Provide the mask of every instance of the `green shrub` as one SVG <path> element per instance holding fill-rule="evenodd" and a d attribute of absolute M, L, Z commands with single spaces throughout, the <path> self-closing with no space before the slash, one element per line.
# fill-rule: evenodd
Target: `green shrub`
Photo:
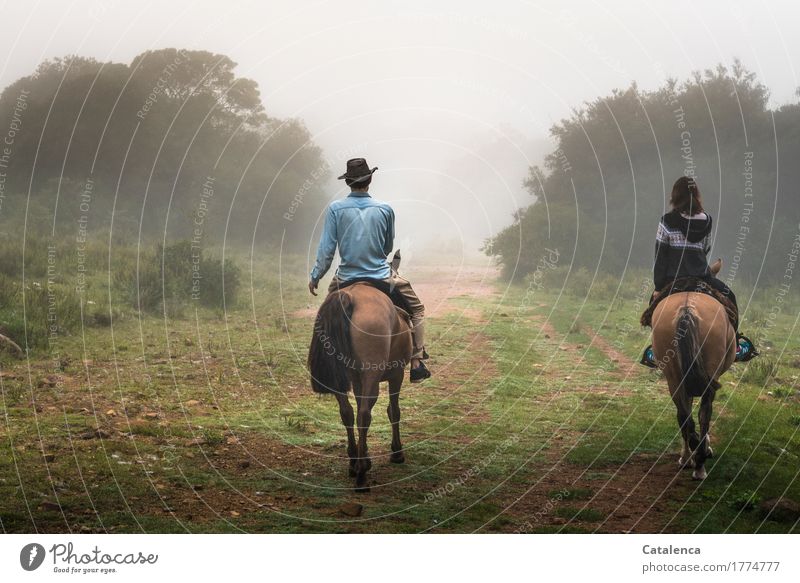
<path fill-rule="evenodd" d="M 190 241 L 181 241 L 166 245 L 159 244 L 154 251 L 142 253 L 137 264 L 134 256 L 116 264 L 113 278 L 115 287 L 122 301 L 141 311 L 158 312 L 165 310 L 174 318 L 183 314 L 184 309 L 196 301 L 204 306 L 220 308 L 224 305 L 229 308 L 235 304 L 241 284 L 241 270 L 230 258 L 223 261 L 191 247 Z M 200 277 L 194 277 L 192 273 L 197 273 Z"/>
<path fill-rule="evenodd" d="M 761 501 L 761 497 L 756 493 L 749 490 L 744 490 L 744 491 L 732 494 L 727 502 L 733 508 L 737 510 L 749 511 L 755 508 Z"/>
<path fill-rule="evenodd" d="M 21 236 L 14 237 L 0 234 L 0 331 L 23 348 L 47 348 L 50 341 L 79 332 L 83 313 L 83 326 L 107 327 L 124 316 L 124 310 L 130 308 L 143 312 L 159 313 L 165 309 L 171 317 L 179 317 L 195 302 L 203 306 L 220 309 L 235 306 L 241 284 L 241 270 L 231 259 L 222 260 L 192 248 L 189 241 L 181 241 L 140 251 L 135 245 L 114 244 L 109 258 L 108 239 L 88 241 L 81 248 L 80 262 L 74 239 L 64 238 L 54 243 L 50 238 L 30 235 L 26 238 L 24 255 Z M 202 277 L 192 278 L 194 268 Z M 111 270 L 110 294 L 108 276 L 109 265 Z M 77 289 L 80 275 L 81 289 Z"/>
<path fill-rule="evenodd" d="M 227 258 L 223 261 L 216 258 L 204 258 L 203 263 L 204 278 L 201 287 L 201 300 L 204 305 L 211 307 L 231 307 L 235 304 L 241 284 L 241 270 L 232 260 Z"/>
<path fill-rule="evenodd" d="M 557 291 L 563 288 L 568 271 L 565 267 L 556 267 L 556 268 L 540 270 L 540 275 L 538 275 L 534 272 L 528 276 L 529 281 L 541 282 L 542 287 L 547 290 Z"/>
<path fill-rule="evenodd" d="M 3 275 L 0 279 L 0 286 L 4 289 L 0 294 L 0 325 L 7 336 L 24 348 L 27 340 L 27 346 L 33 348 L 44 348 L 60 337 L 69 335 L 79 327 L 81 318 L 80 299 L 72 287 L 55 281 L 42 281 L 34 280 L 25 286 L 24 293 L 21 284 Z"/>
<path fill-rule="evenodd" d="M 568 273 L 565 285 L 565 290 L 572 295 L 582 298 L 586 296 L 592 283 L 593 275 L 586 267 L 580 267 L 576 269 L 574 268 Z"/>
<path fill-rule="evenodd" d="M 795 391 L 793 388 L 777 386 L 770 391 L 768 393 L 775 398 L 781 400 L 788 398 L 794 395 Z"/>
<path fill-rule="evenodd" d="M 162 299 L 165 295 L 162 285 L 160 270 L 154 259 L 149 253 L 145 253 L 139 259 L 138 265 L 135 257 L 127 257 L 119 262 L 115 262 L 112 277 L 113 285 L 117 302 L 130 306 L 141 311 L 155 311 L 162 306 Z"/>
<path fill-rule="evenodd" d="M 761 386 L 765 386 L 777 377 L 779 368 L 779 364 L 777 360 L 772 357 L 764 355 L 749 362 L 746 367 L 740 379 L 745 382 L 755 384 Z"/>

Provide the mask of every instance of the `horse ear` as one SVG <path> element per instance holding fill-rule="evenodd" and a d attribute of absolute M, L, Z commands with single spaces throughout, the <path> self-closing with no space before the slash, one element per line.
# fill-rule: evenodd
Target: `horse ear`
<path fill-rule="evenodd" d="M 717 258 L 709 267 L 710 271 L 713 275 L 717 275 L 721 270 L 723 264 L 721 258 Z"/>
<path fill-rule="evenodd" d="M 399 248 L 394 254 L 390 264 L 391 266 L 392 271 L 397 272 L 399 271 L 399 267 L 401 260 L 401 256 Z"/>

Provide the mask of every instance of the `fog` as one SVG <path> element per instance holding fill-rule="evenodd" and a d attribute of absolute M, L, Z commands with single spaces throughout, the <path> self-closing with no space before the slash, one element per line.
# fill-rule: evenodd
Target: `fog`
<path fill-rule="evenodd" d="M 797 72 L 800 38 L 796 33 L 798 10 L 794 2 L 692 1 L 652 2 L 444 2 L 402 1 L 380 2 L 272 0 L 265 2 L 76 2 L 4 3 L 0 87 L 31 73 L 42 60 L 72 54 L 125 63 L 145 50 L 169 47 L 206 50 L 227 55 L 238 63 L 237 74 L 257 81 L 268 115 L 302 119 L 336 172 L 348 157 L 363 156 L 380 168 L 373 183 L 372 194 L 393 204 L 398 218 L 398 246 L 412 253 L 430 245 L 441 250 L 476 254 L 483 240 L 510 224 L 513 211 L 533 201 L 522 185 L 529 167 L 555 148 L 548 135 L 549 127 L 583 104 L 636 81 L 640 88 L 655 88 L 671 77 L 685 80 L 693 72 L 738 59 L 770 89 L 770 105 L 776 107 L 793 99 L 798 85 Z M 345 192 L 344 184 L 333 181 L 327 186 L 332 198 Z"/>

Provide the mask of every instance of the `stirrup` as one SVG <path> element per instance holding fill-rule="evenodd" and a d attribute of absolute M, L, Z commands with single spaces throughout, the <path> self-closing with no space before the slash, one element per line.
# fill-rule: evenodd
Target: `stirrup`
<path fill-rule="evenodd" d="M 645 366 L 649 368 L 657 368 L 657 365 L 653 351 L 652 345 L 648 345 L 643 352 L 640 364 Z"/>
<path fill-rule="evenodd" d="M 432 375 L 423 362 L 420 362 L 419 366 L 410 370 L 410 383 L 418 383 L 428 378 Z"/>
<path fill-rule="evenodd" d="M 754 343 L 747 337 L 742 334 L 737 333 L 737 342 L 735 362 L 746 362 L 754 358 L 760 354 L 755 347 Z"/>

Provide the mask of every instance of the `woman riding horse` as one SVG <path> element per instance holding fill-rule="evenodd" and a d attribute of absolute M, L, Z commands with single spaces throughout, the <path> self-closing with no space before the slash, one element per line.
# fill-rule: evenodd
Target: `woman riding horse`
<path fill-rule="evenodd" d="M 705 211 L 696 179 L 682 175 L 674 184 L 670 196 L 671 211 L 662 216 L 657 230 L 655 246 L 654 280 L 655 290 L 651 299 L 651 305 L 669 295 L 677 282 L 682 282 L 689 278 L 695 278 L 717 292 L 721 301 L 730 303 L 732 308 L 729 312 L 737 341 L 737 360 L 748 360 L 758 354 L 750 340 L 738 333 L 738 306 L 734 292 L 722 281 L 716 277 L 716 271 L 711 270 L 707 258 L 711 245 L 712 217 Z M 642 364 L 653 366 L 651 347 L 647 347 L 643 355 Z"/>
<path fill-rule="evenodd" d="M 712 218 L 704 210 L 699 189 L 694 178 L 683 176 L 674 183 L 670 198 L 671 211 L 662 216 L 656 236 L 655 252 L 654 281 L 656 290 L 662 290 L 681 277 L 692 276 L 699 278 L 726 297 L 736 306 L 736 297 L 730 288 L 710 271 L 707 256 L 711 246 Z M 738 318 L 732 323 L 738 333 Z"/>
<path fill-rule="evenodd" d="M 677 410 L 677 418 L 683 438 L 683 450 L 679 462 L 682 467 L 694 467 L 693 477 L 700 480 L 706 477 L 705 460 L 712 455 L 709 432 L 713 401 L 720 385 L 718 379 L 736 360 L 738 341 L 738 310 L 733 292 L 715 276 L 721 265 L 718 260 L 712 270 L 708 264 L 712 218 L 704 211 L 698 187 L 694 178 L 681 177 L 674 184 L 670 199 L 672 210 L 662 217 L 657 231 L 654 275 L 655 291 L 651 300 L 653 343 L 645 352 L 645 358 L 662 370 L 668 383 L 670 393 Z M 692 415 L 693 398 L 700 398 L 699 422 L 700 430 L 698 435 Z M 746 337 L 740 337 L 750 345 L 746 360 L 757 354 Z"/>

